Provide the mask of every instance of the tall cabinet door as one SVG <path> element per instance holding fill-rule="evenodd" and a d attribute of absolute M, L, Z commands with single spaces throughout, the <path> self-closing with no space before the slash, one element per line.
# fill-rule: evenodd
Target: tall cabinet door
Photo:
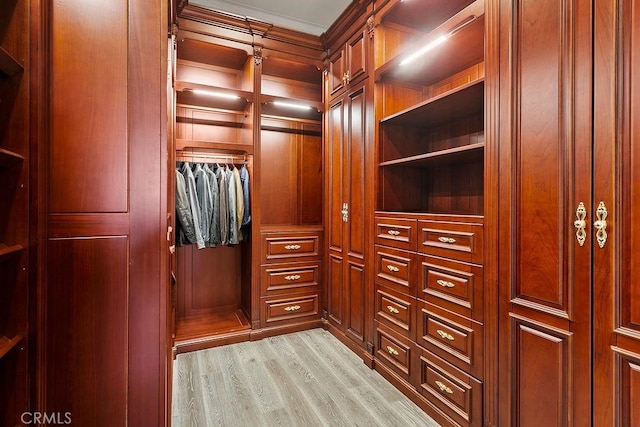
<path fill-rule="evenodd" d="M 637 246 L 637 239 L 640 233 L 640 125 L 638 121 L 640 102 L 640 58 L 640 0 L 595 2 L 595 85 L 594 100 L 596 108 L 594 126 L 594 204 L 593 221 L 602 221 L 593 229 L 594 313 L 594 425 L 638 426 L 640 410 L 640 252 Z"/>
<path fill-rule="evenodd" d="M 578 206 L 591 207 L 592 175 L 592 5 L 590 1 L 566 0 L 505 0 L 500 2 L 500 98 L 499 267 L 500 425 L 536 426 L 547 425 L 589 425 L 591 421 L 591 254 L 590 238 L 581 245 L 577 238 L 574 223 Z"/>
<path fill-rule="evenodd" d="M 327 147 L 328 153 L 328 194 L 329 202 L 328 229 L 329 233 L 328 274 L 328 289 L 327 304 L 329 321 L 355 342 L 363 347 L 366 341 L 365 310 L 366 296 L 365 263 L 365 199 L 365 168 L 367 128 L 367 93 L 365 84 L 360 84 L 332 103 L 329 110 Z"/>

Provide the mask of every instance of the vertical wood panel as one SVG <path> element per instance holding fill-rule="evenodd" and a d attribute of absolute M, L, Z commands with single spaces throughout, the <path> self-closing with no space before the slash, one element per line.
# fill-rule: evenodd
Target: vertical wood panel
<path fill-rule="evenodd" d="M 299 170 L 301 171 L 300 182 L 300 224 L 322 224 L 322 210 L 324 201 L 322 187 L 323 168 L 322 153 L 322 138 L 318 136 L 304 135 L 300 137 L 300 163 Z"/>
<path fill-rule="evenodd" d="M 365 156 L 366 116 L 366 100 L 364 88 L 351 93 L 348 95 L 347 118 L 348 127 L 346 136 L 348 139 L 345 156 L 348 160 L 347 164 L 348 170 L 345 174 L 345 187 L 343 191 L 349 195 L 349 234 L 348 247 L 349 255 L 364 259 L 365 245 L 364 237 L 365 205 Z"/>
<path fill-rule="evenodd" d="M 343 193 L 343 178 L 342 174 L 343 156 L 343 117 L 344 103 L 341 101 L 332 105 L 328 114 L 327 139 L 328 148 L 327 175 L 329 182 L 328 186 L 329 190 L 328 198 L 329 210 L 328 224 L 329 236 L 328 241 L 330 249 L 341 251 L 343 247 L 343 224 L 341 211 L 344 200 Z"/>
<path fill-rule="evenodd" d="M 329 254 L 328 271 L 328 313 L 330 320 L 331 320 L 338 325 L 342 325 L 343 321 L 343 303 L 344 299 L 343 290 L 343 276 L 344 266 L 343 259 L 339 256 Z"/>
<path fill-rule="evenodd" d="M 569 337 L 551 333 L 540 328 L 514 321 L 513 328 L 515 335 L 512 339 L 515 347 L 514 361 L 516 362 L 514 379 L 517 384 L 515 388 L 518 394 L 517 404 L 513 409 L 517 420 L 516 424 L 523 427 L 529 426 L 534 427 L 542 426 L 563 425 L 568 421 L 568 409 L 572 398 L 567 379 L 571 377 L 571 367 L 569 363 Z"/>
<path fill-rule="evenodd" d="M 640 417 L 637 416 L 640 412 L 640 364 L 636 358 L 636 361 L 625 356 L 619 356 L 619 362 L 620 371 L 618 375 L 616 391 L 620 401 L 619 413 L 617 417 L 618 425 L 633 427 L 640 427 Z"/>
<path fill-rule="evenodd" d="M 519 0 L 517 13 L 518 31 L 517 37 L 518 67 L 517 71 L 519 108 L 517 142 L 515 147 L 518 166 L 514 171 L 517 175 L 519 195 L 517 214 L 519 218 L 517 245 L 519 249 L 518 260 L 518 296 L 558 308 L 565 307 L 563 239 L 566 232 L 563 226 L 565 220 L 564 197 L 563 192 L 567 178 L 562 167 L 567 143 L 564 133 L 566 116 L 562 108 L 563 96 L 571 94 L 561 84 L 563 69 L 566 65 L 562 56 L 567 36 L 562 13 L 565 2 L 556 0 Z"/>
<path fill-rule="evenodd" d="M 60 0 L 52 4 L 51 96 L 52 106 L 51 123 L 50 212 L 126 212 L 128 208 L 128 104 L 127 100 L 128 64 L 128 2 L 124 0 L 101 2 L 89 2 L 82 0 Z M 160 100 L 156 97 L 154 103 L 158 104 Z"/>
<path fill-rule="evenodd" d="M 347 276 L 348 280 L 347 287 L 349 305 L 347 308 L 348 317 L 346 328 L 351 338 L 361 343 L 364 343 L 365 319 L 365 282 L 364 265 L 348 262 L 348 272 Z"/>
<path fill-rule="evenodd" d="M 297 224 L 297 203 L 296 196 L 298 192 L 298 183 L 296 171 L 297 159 L 296 138 L 292 133 L 262 130 L 261 137 L 261 155 L 264 160 L 264 170 L 260 186 L 268 191 L 261 191 L 262 220 L 264 224 Z"/>
<path fill-rule="evenodd" d="M 47 411 L 71 412 L 73 423 L 79 425 L 103 425 L 107 419 L 111 425 L 125 425 L 127 402 L 127 338 L 128 316 L 127 310 L 128 278 L 128 240 L 126 236 L 106 238 L 51 240 L 48 244 L 48 270 L 49 274 L 48 307 L 46 322 L 50 326 L 47 331 L 46 373 L 49 386 L 47 393 Z"/>

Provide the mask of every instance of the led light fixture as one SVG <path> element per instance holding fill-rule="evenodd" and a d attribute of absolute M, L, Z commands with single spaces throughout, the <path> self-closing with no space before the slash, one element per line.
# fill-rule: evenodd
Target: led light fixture
<path fill-rule="evenodd" d="M 192 89 L 192 93 L 196 94 L 201 95 L 219 98 L 229 99 L 236 100 L 240 99 L 240 96 L 226 93 L 210 91 L 206 90 L 196 89 Z"/>
<path fill-rule="evenodd" d="M 304 110 L 311 110 L 312 108 L 311 106 L 307 105 L 298 104 L 280 101 L 273 101 L 273 105 L 281 107 L 297 109 Z"/>

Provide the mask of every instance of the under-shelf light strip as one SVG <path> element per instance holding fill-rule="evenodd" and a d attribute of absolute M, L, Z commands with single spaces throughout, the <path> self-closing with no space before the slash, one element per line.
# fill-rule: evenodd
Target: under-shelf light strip
<path fill-rule="evenodd" d="M 209 96 L 219 98 L 229 99 L 236 100 L 240 99 L 240 96 L 221 92 L 217 92 L 205 90 L 197 89 L 191 89 L 192 93 L 200 95 Z"/>
<path fill-rule="evenodd" d="M 290 108 L 304 110 L 311 110 L 312 108 L 311 106 L 307 105 L 298 104 L 280 101 L 272 101 L 273 105 L 280 107 Z"/>
<path fill-rule="evenodd" d="M 436 38 L 432 41 L 416 51 L 404 59 L 399 63 L 400 67 L 406 65 L 412 62 L 419 57 L 423 55 L 427 52 L 442 44 L 457 32 L 478 19 L 478 16 L 472 15 L 453 29 L 450 31 Z"/>

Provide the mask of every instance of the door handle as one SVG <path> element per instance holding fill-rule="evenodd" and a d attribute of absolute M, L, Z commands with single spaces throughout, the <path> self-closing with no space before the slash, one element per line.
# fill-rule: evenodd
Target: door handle
<path fill-rule="evenodd" d="M 607 226 L 607 222 L 606 220 L 608 213 L 607 209 L 603 201 L 601 201 L 598 206 L 596 212 L 596 216 L 597 220 L 594 222 L 594 227 L 596 230 L 596 237 L 599 247 L 602 248 L 604 247 L 608 237 L 606 230 Z"/>
<path fill-rule="evenodd" d="M 341 212 L 342 214 L 342 218 L 343 222 L 348 222 L 348 216 L 349 212 L 348 205 L 347 203 L 343 203 L 343 208 Z"/>
<path fill-rule="evenodd" d="M 576 237 L 579 245 L 583 247 L 586 237 L 586 230 L 585 232 L 586 224 L 585 220 L 586 216 L 586 209 L 583 203 L 584 202 L 580 202 L 576 211 L 576 220 L 574 221 L 574 225 L 576 229 Z"/>

